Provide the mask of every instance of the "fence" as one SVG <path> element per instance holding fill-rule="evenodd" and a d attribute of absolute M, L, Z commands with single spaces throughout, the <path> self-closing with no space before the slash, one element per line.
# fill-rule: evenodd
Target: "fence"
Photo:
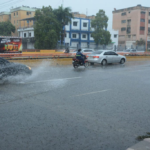
<path fill-rule="evenodd" d="M 122 51 L 126 51 L 128 49 L 136 49 L 136 51 L 140 51 L 144 52 L 146 50 L 146 46 L 144 45 L 133 45 L 129 46 L 125 45 L 116 45 L 112 44 L 106 45 L 102 45 L 90 44 L 86 46 L 82 46 L 77 44 L 76 46 L 72 47 L 68 45 L 57 45 L 56 50 L 62 49 L 66 49 L 69 48 L 71 50 L 72 49 L 76 50 L 80 48 L 83 49 L 87 48 L 87 49 L 102 50 L 110 50 L 119 51 L 117 52 Z"/>

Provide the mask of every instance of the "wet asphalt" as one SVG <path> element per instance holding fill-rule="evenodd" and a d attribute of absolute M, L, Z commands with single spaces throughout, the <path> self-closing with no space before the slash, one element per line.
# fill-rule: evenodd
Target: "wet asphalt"
<path fill-rule="evenodd" d="M 0 81 L 0 150 L 124 150 L 138 142 L 136 141 L 136 137 L 150 131 L 150 61 L 131 61 L 123 65 L 117 64 L 104 66 L 98 65 L 90 66 L 87 68 L 81 67 L 75 70 L 71 65 L 53 66 L 47 61 L 45 62 L 39 63 L 33 67 L 33 74 L 30 76 L 21 76 L 11 77 L 4 81 Z"/>

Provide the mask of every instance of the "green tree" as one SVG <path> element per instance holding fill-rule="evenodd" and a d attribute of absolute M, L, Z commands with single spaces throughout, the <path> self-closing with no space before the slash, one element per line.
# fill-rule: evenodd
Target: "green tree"
<path fill-rule="evenodd" d="M 60 39 L 60 26 L 58 21 L 57 20 L 55 15 L 54 14 L 53 10 L 50 5 L 49 7 L 44 7 L 40 10 L 37 10 L 35 14 L 35 23 L 34 27 L 35 41 L 35 48 L 40 49 L 52 49 L 56 47 L 57 43 Z"/>
<path fill-rule="evenodd" d="M 105 11 L 103 10 L 99 10 L 99 11 L 96 15 L 95 19 L 92 20 L 91 23 L 92 28 L 94 28 L 94 32 L 92 34 L 93 37 L 95 42 L 97 45 L 102 44 L 106 44 L 104 45 L 111 43 L 111 36 L 110 32 L 105 30 L 107 28 L 108 24 L 107 25 L 108 19 L 109 18 L 105 15 Z"/>
<path fill-rule="evenodd" d="M 61 29 L 61 44 L 62 44 L 64 40 L 64 36 L 65 32 L 64 33 L 63 27 L 69 23 L 67 22 L 71 22 L 71 18 L 73 18 L 73 16 L 71 12 L 71 8 L 68 7 L 64 8 L 63 6 L 59 6 L 59 8 L 54 10 L 55 16 L 56 14 L 57 19 L 59 22 Z"/>
<path fill-rule="evenodd" d="M 13 32 L 14 34 L 15 30 L 15 26 L 12 25 L 10 21 L 6 21 L 8 22 L 0 22 L 0 35 L 5 36 L 11 36 L 11 32 Z"/>

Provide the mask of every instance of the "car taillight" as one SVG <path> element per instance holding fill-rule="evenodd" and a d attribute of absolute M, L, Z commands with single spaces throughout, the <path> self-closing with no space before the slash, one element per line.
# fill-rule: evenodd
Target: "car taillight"
<path fill-rule="evenodd" d="M 93 56 L 93 58 L 99 58 L 99 56 Z"/>

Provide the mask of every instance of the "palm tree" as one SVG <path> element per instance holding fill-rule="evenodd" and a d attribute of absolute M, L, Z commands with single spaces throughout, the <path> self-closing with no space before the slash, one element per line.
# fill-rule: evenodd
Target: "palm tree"
<path fill-rule="evenodd" d="M 61 29 L 61 45 L 63 43 L 64 39 L 64 37 L 65 33 L 63 29 L 65 25 L 67 25 L 70 21 L 71 23 L 71 18 L 73 18 L 73 16 L 71 12 L 71 8 L 67 7 L 65 9 L 62 5 L 58 7 L 59 8 L 54 10 L 54 14 L 56 15 L 57 19 L 60 23 L 62 31 Z"/>

